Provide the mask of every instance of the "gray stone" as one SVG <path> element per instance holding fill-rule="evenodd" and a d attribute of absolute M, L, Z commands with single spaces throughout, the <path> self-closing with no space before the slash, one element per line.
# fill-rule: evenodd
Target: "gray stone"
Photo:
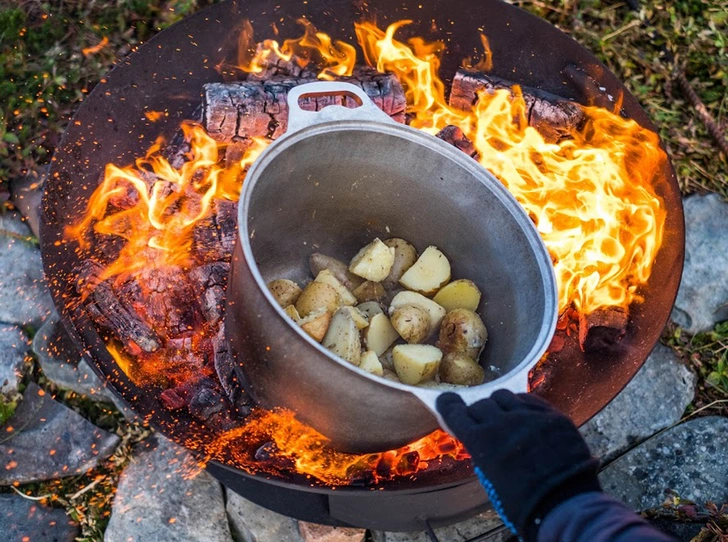
<path fill-rule="evenodd" d="M 269 510 L 243 498 L 231 490 L 227 490 L 227 511 L 232 533 L 237 542 L 304 542 L 296 520 Z"/>
<path fill-rule="evenodd" d="M 581 428 L 582 433 L 593 454 L 604 462 L 609 461 L 663 429 L 678 422 L 686 408 L 694 398 L 696 382 L 695 374 L 683 364 L 673 350 L 659 343 L 638 373 L 619 395 L 601 412 Z"/>
<path fill-rule="evenodd" d="M 204 470 L 199 472 L 191 455 L 183 448 L 158 435 L 154 435 L 135 450 L 133 460 L 122 473 L 114 499 L 111 518 L 105 533 L 105 542 L 177 542 L 232 542 L 230 531 L 226 520 L 222 486 Z"/>
<path fill-rule="evenodd" d="M 36 237 L 39 237 L 39 232 L 42 197 L 45 183 L 49 170 L 49 166 L 44 166 L 35 170 L 31 170 L 26 176 L 10 180 L 10 189 L 12 201 L 16 208 L 20 211 Z"/>
<path fill-rule="evenodd" d="M 0 322 L 23 325 L 30 324 L 38 326 L 50 312 L 53 305 L 44 280 L 40 251 L 33 240 L 32 233 L 18 213 L 0 214 Z"/>
<path fill-rule="evenodd" d="M 728 418 L 714 416 L 693 419 L 650 439 L 610 464 L 599 476 L 604 489 L 637 511 L 660 506 L 665 498 L 665 489 L 674 490 L 683 498 L 702 503 L 709 501 L 724 503 L 728 500 Z"/>
<path fill-rule="evenodd" d="M 23 398 L 15 414 L 7 423 L 0 441 L 0 485 L 9 485 L 15 482 L 26 483 L 74 475 L 86 472 L 111 455 L 120 441 L 119 437 L 96 427 L 74 411 L 55 401 L 32 381 L 25 390 Z"/>
<path fill-rule="evenodd" d="M 457 542 L 464 542 L 471 539 L 488 534 L 486 538 L 478 539 L 484 542 L 504 542 L 512 536 L 511 532 L 507 529 L 494 511 L 487 511 L 462 522 L 446 527 L 433 529 L 437 537 L 440 541 Z M 430 538 L 426 532 L 384 532 L 372 531 L 372 538 L 374 542 L 430 542 Z"/>
<path fill-rule="evenodd" d="M 59 388 L 70 390 L 98 401 L 112 401 L 111 393 L 91 369 L 85 359 L 81 357 L 55 311 L 35 335 L 32 346 L 44 375 Z"/>
<path fill-rule="evenodd" d="M 728 265 L 728 206 L 718 194 L 694 195 L 684 199 L 686 231 L 686 240 L 685 263 L 681 283 L 672 316 L 674 321 L 689 332 L 694 333 L 711 329 L 717 322 L 728 319 L 728 274 L 725 269 Z"/>
<path fill-rule="evenodd" d="M 366 535 L 366 530 L 362 529 L 335 527 L 300 521 L 298 523 L 300 534 L 305 542 L 364 542 Z"/>
<path fill-rule="evenodd" d="M 10 398 L 16 394 L 25 369 L 25 357 L 28 350 L 28 340 L 21 328 L 11 325 L 0 325 L 0 394 Z"/>
<path fill-rule="evenodd" d="M 62 509 L 55 509 L 43 505 L 15 494 L 0 494 L 0 530 L 3 540 L 10 542 L 18 542 L 25 540 L 32 542 L 73 542 L 80 533 L 78 525 L 71 520 Z"/>

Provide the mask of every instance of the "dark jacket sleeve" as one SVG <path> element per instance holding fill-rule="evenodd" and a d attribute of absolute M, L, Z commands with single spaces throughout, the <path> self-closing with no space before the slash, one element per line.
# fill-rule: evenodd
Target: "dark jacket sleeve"
<path fill-rule="evenodd" d="M 601 492 L 591 492 L 578 495 L 559 505 L 546 516 L 538 532 L 538 542 L 675 542 L 673 538 L 658 530 L 617 500 Z"/>

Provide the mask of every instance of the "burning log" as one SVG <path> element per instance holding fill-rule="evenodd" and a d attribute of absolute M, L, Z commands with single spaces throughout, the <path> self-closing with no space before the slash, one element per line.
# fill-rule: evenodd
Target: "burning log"
<path fill-rule="evenodd" d="M 543 91 L 526 87 L 520 87 L 526 107 L 525 115 L 530 126 L 534 127 L 548 142 L 556 142 L 560 140 L 570 138 L 572 133 L 583 125 L 586 117 L 582 107 L 577 103 Z M 479 72 L 472 72 L 460 69 L 456 74 L 453 80 L 449 102 L 451 106 L 467 111 L 473 109 L 477 100 L 478 91 L 485 90 L 491 92 L 501 89 L 511 90 L 515 83 Z"/>
<path fill-rule="evenodd" d="M 263 81 L 252 80 L 229 83 L 212 83 L 205 85 L 202 117 L 204 126 L 211 137 L 218 141 L 228 143 L 258 137 L 268 137 L 274 140 L 287 130 L 288 108 L 286 100 L 289 90 L 298 85 L 318 80 L 314 78 L 276 78 Z M 340 81 L 352 83 L 362 88 L 378 107 L 398 122 L 404 122 L 406 102 L 402 86 L 393 74 L 382 74 L 368 67 L 357 67 L 351 77 L 340 77 Z M 301 106 L 304 110 L 317 111 L 328 105 L 339 105 L 354 106 L 352 98 L 340 96 L 328 96 L 302 99 Z"/>
<path fill-rule="evenodd" d="M 200 266 L 190 271 L 189 278 L 194 288 L 198 293 L 198 302 L 206 321 L 210 324 L 215 324 L 221 319 L 224 307 L 225 291 L 230 267 L 229 263 L 223 261 L 219 261 Z"/>
<path fill-rule="evenodd" d="M 232 429 L 238 425 L 231 411 L 230 406 L 218 384 L 212 378 L 202 377 L 188 382 L 176 387 L 164 390 L 160 396 L 163 403 L 168 410 L 178 410 L 186 408 L 193 417 L 203 422 L 213 429 L 224 430 Z"/>
<path fill-rule="evenodd" d="M 219 332 L 212 342 L 213 346 L 213 360 L 215 370 L 221 385 L 230 403 L 234 408 L 237 415 L 243 417 L 249 414 L 252 400 L 245 390 L 242 384 L 243 380 L 242 370 L 234 360 L 229 350 L 225 335 L 224 325 L 221 325 Z"/>
<path fill-rule="evenodd" d="M 579 343 L 582 350 L 587 353 L 612 347 L 617 343 L 625 336 L 629 318 L 628 312 L 619 307 L 608 307 L 603 309 L 599 309 L 587 315 L 579 314 Z"/>
<path fill-rule="evenodd" d="M 225 200 L 215 200 L 213 210 L 208 218 L 199 222 L 194 228 L 192 253 L 195 258 L 202 263 L 221 262 L 229 262 L 231 258 L 233 249 L 237 234 L 237 203 Z"/>
<path fill-rule="evenodd" d="M 437 137 L 456 147 L 473 158 L 478 159 L 478 153 L 470 140 L 465 135 L 459 127 L 448 125 L 439 132 L 436 136 Z"/>

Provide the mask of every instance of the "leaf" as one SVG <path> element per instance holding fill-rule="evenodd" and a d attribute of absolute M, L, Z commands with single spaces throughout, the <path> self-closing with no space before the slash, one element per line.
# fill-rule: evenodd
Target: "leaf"
<path fill-rule="evenodd" d="M 18 138 L 14 133 L 10 132 L 6 132 L 3 136 L 2 139 L 8 143 L 15 144 L 19 144 L 20 142 Z"/>

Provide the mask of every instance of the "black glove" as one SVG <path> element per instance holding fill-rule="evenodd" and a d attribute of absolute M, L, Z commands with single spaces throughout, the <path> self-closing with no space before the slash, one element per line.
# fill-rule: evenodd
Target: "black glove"
<path fill-rule="evenodd" d="M 592 457 L 586 444 L 572 421 L 538 397 L 526 394 L 515 395 L 509 391 L 499 390 L 488 398 L 467 407 L 458 395 L 451 393 L 443 394 L 438 398 L 437 407 L 455 437 L 461 441 L 470 453 L 478 475 L 489 496 L 492 505 L 510 529 L 527 541 L 535 541 L 540 523 L 552 509 L 575 495 L 590 491 L 601 491 L 597 477 L 598 461 Z"/>

